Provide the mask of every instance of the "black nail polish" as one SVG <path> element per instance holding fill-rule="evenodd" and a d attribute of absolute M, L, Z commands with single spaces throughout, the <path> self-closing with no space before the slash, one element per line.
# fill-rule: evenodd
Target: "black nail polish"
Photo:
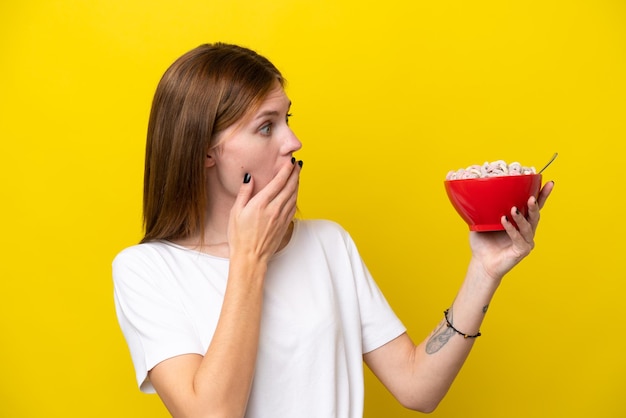
<path fill-rule="evenodd" d="M 508 216 L 506 216 L 505 214 L 505 220 L 508 224 L 509 220 Z"/>
<path fill-rule="evenodd" d="M 303 160 L 299 160 L 298 163 L 298 164 L 302 169 L 303 164 Z"/>
<path fill-rule="evenodd" d="M 292 157 L 291 159 L 291 163 L 294 164 L 295 164 L 295 160 L 296 161 L 295 157 Z"/>
<path fill-rule="evenodd" d="M 247 172 L 244 176 L 243 183 L 245 184 L 249 183 L 251 179 L 251 175 L 248 173 Z"/>
<path fill-rule="evenodd" d="M 520 211 L 516 208 L 515 213 L 518 215 L 520 215 Z"/>

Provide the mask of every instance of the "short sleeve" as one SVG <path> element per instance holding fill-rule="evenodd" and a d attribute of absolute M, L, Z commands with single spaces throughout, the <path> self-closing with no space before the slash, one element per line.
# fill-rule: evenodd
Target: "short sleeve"
<path fill-rule="evenodd" d="M 406 328 L 394 312 L 378 286 L 360 255 L 355 243 L 348 233 L 344 231 L 344 236 L 349 254 L 354 276 L 361 320 L 363 353 L 370 352 L 394 339 L 406 331 Z"/>
<path fill-rule="evenodd" d="M 148 378 L 148 371 L 164 360 L 178 355 L 191 353 L 204 354 L 203 349 L 183 304 L 180 299 L 175 279 L 169 272 L 167 262 L 157 250 L 144 243 L 122 251 L 113 261 L 112 269 L 114 286 L 114 298 L 117 317 L 123 334 L 128 345 L 134 366 L 138 385 L 143 392 L 154 393 L 154 389 Z"/>

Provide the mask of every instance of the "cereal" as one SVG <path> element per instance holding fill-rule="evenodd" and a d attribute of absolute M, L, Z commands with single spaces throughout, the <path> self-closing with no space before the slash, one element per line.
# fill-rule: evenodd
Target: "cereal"
<path fill-rule="evenodd" d="M 535 167 L 522 166 L 519 162 L 513 162 L 509 164 L 502 160 L 499 160 L 491 162 L 486 162 L 481 165 L 471 165 L 464 169 L 462 168 L 455 171 L 453 170 L 448 173 L 445 180 L 453 180 L 479 178 L 485 178 L 503 176 L 510 176 L 536 174 Z"/>

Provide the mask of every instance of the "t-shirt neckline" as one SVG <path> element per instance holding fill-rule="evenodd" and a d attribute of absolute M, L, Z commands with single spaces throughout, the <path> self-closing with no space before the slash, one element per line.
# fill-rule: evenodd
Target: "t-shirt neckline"
<path fill-rule="evenodd" d="M 180 250 L 186 252 L 196 254 L 202 256 L 211 258 L 216 260 L 229 261 L 230 259 L 226 257 L 222 257 L 211 254 L 181 245 L 168 240 L 160 240 L 156 242 L 159 242 L 163 244 Z M 293 246 L 296 238 L 296 235 L 299 229 L 299 220 L 294 217 L 293 222 L 294 224 L 291 236 L 289 240 L 285 246 L 273 255 L 270 259 L 270 261 L 281 256 L 292 246 Z"/>

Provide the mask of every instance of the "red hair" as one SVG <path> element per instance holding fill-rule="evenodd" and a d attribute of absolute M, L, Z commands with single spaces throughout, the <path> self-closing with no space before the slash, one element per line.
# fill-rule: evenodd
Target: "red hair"
<path fill-rule="evenodd" d="M 252 109 L 260 103 L 277 82 L 284 86 L 284 80 L 276 67 L 264 57 L 249 49 L 230 44 L 217 43 L 202 45 L 188 52 L 174 62 L 167 70 L 158 84 L 152 104 L 147 136 L 145 164 L 143 202 L 144 242 L 163 239 L 170 240 L 185 238 L 197 234 L 203 235 L 206 206 L 209 196 L 205 179 L 204 161 L 216 135 L 238 121 Z"/>

